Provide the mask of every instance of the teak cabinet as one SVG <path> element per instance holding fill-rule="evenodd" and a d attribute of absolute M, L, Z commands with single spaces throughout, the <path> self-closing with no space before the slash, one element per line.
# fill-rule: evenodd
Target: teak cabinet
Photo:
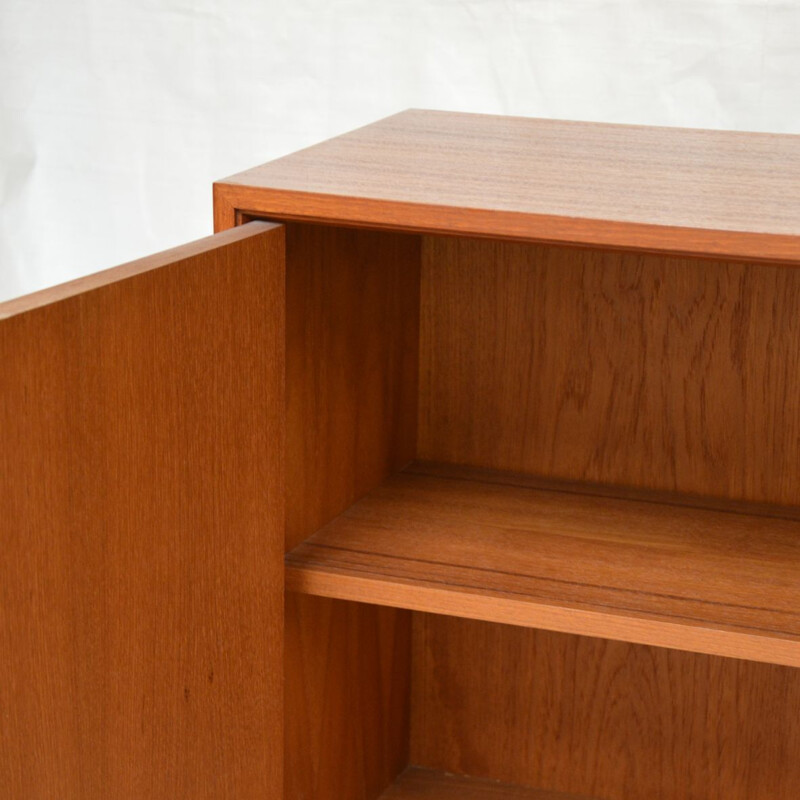
<path fill-rule="evenodd" d="M 0 306 L 0 531 L 0 795 L 4 798 L 199 798 L 324 800 L 798 800 L 800 779 L 800 137 L 608 125 L 409 111 L 215 184 L 215 237 Z"/>

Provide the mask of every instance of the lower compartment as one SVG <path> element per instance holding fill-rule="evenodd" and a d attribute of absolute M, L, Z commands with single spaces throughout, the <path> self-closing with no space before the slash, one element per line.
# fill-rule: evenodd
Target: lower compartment
<path fill-rule="evenodd" d="M 286 643 L 286 800 L 404 800 L 408 798 L 494 800 L 498 795 L 529 800 L 796 800 L 800 773 L 800 671 L 786 667 L 505 625 L 288 593 Z"/>
<path fill-rule="evenodd" d="M 424 614 L 414 618 L 410 762 L 435 769 L 609 800 L 792 800 L 798 797 L 800 775 L 800 671 L 792 668 L 558 633 Z"/>

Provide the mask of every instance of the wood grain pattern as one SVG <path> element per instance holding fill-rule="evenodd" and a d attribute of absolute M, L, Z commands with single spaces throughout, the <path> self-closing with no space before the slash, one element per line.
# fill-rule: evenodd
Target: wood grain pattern
<path fill-rule="evenodd" d="M 536 475 L 789 505 L 800 505 L 800 273 L 773 267 L 707 262 L 701 267 L 693 260 L 443 237 L 424 237 L 421 306 L 419 458 L 530 473 Z"/>
<path fill-rule="evenodd" d="M 530 788 L 491 780 L 452 775 L 443 772 L 416 767 L 410 767 L 381 795 L 381 800 L 593 800 L 583 796 Z"/>
<path fill-rule="evenodd" d="M 408 764 L 410 699 L 411 614 L 393 609 L 304 596 L 290 593 L 286 597 L 286 710 L 286 777 L 285 798 L 317 800 L 375 800 Z"/>
<path fill-rule="evenodd" d="M 288 555 L 287 585 L 293 590 L 480 619 L 593 635 L 695 651 L 800 666 L 800 521 L 513 486 L 432 474 L 414 474 L 412 469 L 391 478 Z"/>
<path fill-rule="evenodd" d="M 286 548 L 292 548 L 412 459 L 416 448 L 419 314 L 419 239 L 411 236 L 291 224 L 287 226 L 287 519 Z"/>
<path fill-rule="evenodd" d="M 307 537 L 414 457 L 416 433 L 419 278 L 419 240 L 415 237 L 291 224 L 287 231 L 287 438 L 286 547 L 290 547 Z M 410 662 L 410 614 L 406 611 L 288 595 L 286 623 L 286 798 L 309 800 L 374 800 L 407 763 Z"/>
<path fill-rule="evenodd" d="M 219 182 L 215 187 L 216 201 L 247 212 L 284 219 L 299 218 L 344 224 L 420 231 L 516 238 L 597 246 L 794 263 L 800 261 L 800 136 L 649 127 L 409 110 Z"/>
<path fill-rule="evenodd" d="M 794 669 L 507 626 L 427 615 L 415 615 L 411 763 L 432 768 L 615 800 L 795 800 L 800 781 L 800 672 Z"/>
<path fill-rule="evenodd" d="M 62 798 L 277 798 L 282 785 L 283 469 L 283 230 L 278 226 L 257 224 L 3 306 L 0 327 L 0 504 L 3 519 L 0 540 L 0 796 L 14 800 Z"/>

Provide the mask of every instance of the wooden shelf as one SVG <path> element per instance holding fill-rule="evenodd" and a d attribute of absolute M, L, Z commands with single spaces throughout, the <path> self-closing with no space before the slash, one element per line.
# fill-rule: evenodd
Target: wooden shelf
<path fill-rule="evenodd" d="M 636 498 L 580 493 L 570 487 L 544 488 L 503 483 L 515 478 L 491 473 L 416 465 L 392 477 L 286 556 L 288 590 L 309 594 L 774 663 L 800 667 L 800 521 L 787 516 L 747 513 L 739 506 L 704 508 Z"/>
<path fill-rule="evenodd" d="M 594 800 L 586 796 L 524 787 L 491 780 L 458 776 L 417 767 L 410 767 L 381 795 L 380 800 Z"/>

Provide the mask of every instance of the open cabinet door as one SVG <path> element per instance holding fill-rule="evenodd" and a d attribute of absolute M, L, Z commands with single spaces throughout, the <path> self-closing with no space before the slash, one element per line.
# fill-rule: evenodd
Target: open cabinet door
<path fill-rule="evenodd" d="M 0 306 L 0 796 L 6 800 L 101 800 L 205 798 L 276 799 L 282 795 L 283 687 L 284 232 L 282 226 L 255 221 L 217 236 Z"/>

